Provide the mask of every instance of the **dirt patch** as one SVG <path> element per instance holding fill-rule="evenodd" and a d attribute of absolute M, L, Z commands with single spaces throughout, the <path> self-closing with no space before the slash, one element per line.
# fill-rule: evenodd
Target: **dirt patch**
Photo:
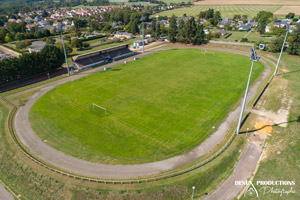
<path fill-rule="evenodd" d="M 272 133 L 272 129 L 273 129 L 271 124 L 264 122 L 263 122 L 260 121 L 256 122 L 254 126 L 258 133 L 263 135 L 267 137 L 269 133 L 270 134 Z"/>
<path fill-rule="evenodd" d="M 193 3 L 196 5 L 289 5 L 291 6 L 296 5 L 300 5 L 300 2 L 291 0 L 289 1 L 271 0 L 256 1 L 246 0 L 232 0 L 228 1 L 224 0 L 203 0 Z"/>

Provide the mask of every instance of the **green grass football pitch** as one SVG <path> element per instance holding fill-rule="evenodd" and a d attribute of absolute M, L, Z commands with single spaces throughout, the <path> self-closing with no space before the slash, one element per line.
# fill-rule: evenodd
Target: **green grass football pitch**
<path fill-rule="evenodd" d="M 88 76 L 59 86 L 42 96 L 35 104 L 30 113 L 30 119 L 34 130 L 41 139 L 57 149 L 73 156 L 92 161 L 115 164 L 120 163 L 124 164 L 149 162 L 164 159 L 186 152 L 202 142 L 214 131 L 213 126 L 217 126 L 240 99 L 245 88 L 251 63 L 249 57 L 220 52 L 214 54 L 204 54 L 198 49 L 179 49 L 162 51 L 122 65 L 111 70 L 97 73 Z M 91 105 L 94 103 L 106 108 L 109 113 L 105 116 L 91 110 Z M 253 80 L 258 78 L 264 68 L 261 63 L 256 63 L 254 69 Z"/>

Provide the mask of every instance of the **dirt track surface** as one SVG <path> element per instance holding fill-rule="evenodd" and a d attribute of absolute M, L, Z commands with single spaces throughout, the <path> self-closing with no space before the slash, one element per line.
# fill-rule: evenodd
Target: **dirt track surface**
<path fill-rule="evenodd" d="M 164 160 L 150 163 L 131 165 L 108 165 L 90 162 L 78 159 L 74 157 L 65 154 L 49 146 L 40 140 L 31 128 L 28 116 L 30 110 L 34 103 L 44 94 L 53 88 L 64 83 L 81 78 L 97 71 L 103 70 L 106 65 L 98 68 L 65 78 L 39 87 L 40 91 L 32 96 L 30 100 L 24 106 L 20 107 L 16 114 L 14 123 L 16 134 L 23 145 L 34 155 L 50 164 L 62 169 L 79 175 L 98 178 L 108 178 L 123 179 L 134 178 L 156 174 L 168 170 L 170 170 L 185 163 L 192 161 L 201 156 L 210 152 L 215 146 L 221 142 L 234 123 L 238 118 L 241 107 L 241 100 L 237 107 L 232 111 L 228 115 L 215 132 L 202 143 L 186 154 L 177 156 Z M 254 83 L 250 89 L 248 97 L 249 101 L 253 99 L 257 93 L 259 88 L 264 82 L 271 72 L 270 66 L 262 60 L 266 67 L 259 80 Z M 218 50 L 249 56 L 249 52 L 241 52 L 224 49 L 213 48 L 214 50 Z M 144 56 L 165 49 L 165 48 L 162 49 L 157 49 L 153 51 L 144 53 Z M 122 63 L 122 60 L 108 65 L 111 67 L 116 66 Z M 179 48 L 188 48 L 186 47 L 176 47 Z M 191 47 L 195 49 L 200 47 Z M 125 60 L 132 60 L 132 58 L 128 59 Z M 212 48 L 206 48 L 208 50 Z"/>
<path fill-rule="evenodd" d="M 227 180 L 215 191 L 203 200 L 231 200 L 238 196 L 243 190 L 246 187 L 242 185 L 236 185 L 234 181 L 248 181 L 255 169 L 260 159 L 263 148 L 262 148 L 264 140 L 264 136 L 254 133 L 250 138 L 246 145 L 244 151 L 233 172 Z"/>
<path fill-rule="evenodd" d="M 0 183 L 0 200 L 14 200 L 14 199 L 9 192 L 5 190 L 4 186 Z"/>

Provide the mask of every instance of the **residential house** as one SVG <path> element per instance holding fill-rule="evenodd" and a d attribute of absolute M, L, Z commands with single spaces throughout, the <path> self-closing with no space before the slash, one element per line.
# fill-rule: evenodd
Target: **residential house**
<path fill-rule="evenodd" d="M 250 30 L 250 26 L 245 24 L 241 24 L 238 29 L 240 31 L 249 31 Z"/>
<path fill-rule="evenodd" d="M 130 33 L 124 32 L 117 32 L 114 36 L 114 38 L 127 39 L 129 39 L 133 37 L 134 36 Z"/>

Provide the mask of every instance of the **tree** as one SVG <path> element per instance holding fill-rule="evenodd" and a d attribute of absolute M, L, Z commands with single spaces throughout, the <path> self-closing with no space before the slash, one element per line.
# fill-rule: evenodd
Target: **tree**
<path fill-rule="evenodd" d="M 177 28 L 177 24 L 175 15 L 173 14 L 170 19 L 169 21 L 170 25 L 169 28 L 170 26 L 168 33 L 168 38 L 170 42 L 176 42 Z"/>
<path fill-rule="evenodd" d="M 53 45 L 46 45 L 40 52 L 43 57 L 45 61 L 46 64 L 47 62 L 47 67 L 51 68 L 49 69 L 54 69 L 62 65 L 64 61 L 64 53 L 60 49 Z"/>
<path fill-rule="evenodd" d="M 70 55 L 71 54 L 73 50 L 70 44 L 69 43 L 65 43 L 65 47 L 67 55 Z M 59 42 L 54 45 L 59 48 L 63 53 L 64 51 L 62 42 Z"/>
<path fill-rule="evenodd" d="M 54 29 L 50 29 L 50 34 L 52 35 L 56 35 L 56 31 Z"/>
<path fill-rule="evenodd" d="M 9 42 L 13 41 L 13 38 L 11 34 L 9 33 L 8 32 L 5 36 L 4 40 L 5 42 Z"/>
<path fill-rule="evenodd" d="M 276 38 L 271 40 L 271 44 L 269 46 L 269 51 L 275 53 L 277 53 L 281 51 L 282 46 L 284 39 L 284 37 L 282 36 L 280 37 L 276 37 Z"/>
<path fill-rule="evenodd" d="M 198 22 L 196 32 L 194 37 L 193 38 L 193 44 L 200 44 L 204 41 L 205 37 L 204 29 L 202 24 L 199 23 L 201 22 Z"/>
<path fill-rule="evenodd" d="M 258 33 L 259 31 L 261 35 L 262 34 L 265 32 L 265 28 L 268 23 L 271 22 L 272 16 L 273 18 L 273 13 L 265 11 L 260 11 L 257 15 L 256 17 L 255 17 L 258 22 L 258 29 L 257 27 Z"/>
<path fill-rule="evenodd" d="M 17 32 L 15 36 L 15 39 L 20 41 L 23 40 L 24 40 L 24 35 L 22 33 L 18 32 Z"/>
<path fill-rule="evenodd" d="M 55 39 L 51 38 L 52 37 L 47 37 L 45 40 L 46 44 L 51 45 L 51 44 L 55 44 Z"/>
<path fill-rule="evenodd" d="M 156 27 L 155 38 L 158 39 L 160 37 L 161 33 L 161 29 L 159 21 L 156 23 Z"/>
<path fill-rule="evenodd" d="M 192 43 L 196 32 L 196 24 L 195 19 L 196 18 L 192 17 L 186 22 L 188 23 L 185 23 L 186 37 L 188 43 Z"/>
<path fill-rule="evenodd" d="M 74 38 L 71 42 L 72 49 L 73 48 L 77 48 L 81 49 L 83 46 L 83 44 L 81 40 L 77 38 Z"/>
<path fill-rule="evenodd" d="M 235 14 L 233 17 L 233 18 L 236 22 L 240 20 L 241 19 L 241 15 Z"/>
<path fill-rule="evenodd" d="M 134 20 L 130 22 L 130 31 L 132 34 L 136 34 L 139 33 L 138 23 L 137 20 Z"/>
<path fill-rule="evenodd" d="M 184 25 L 185 24 L 182 18 L 181 20 L 180 18 L 179 22 L 178 31 L 176 39 L 178 42 L 186 42 L 185 32 Z"/>
<path fill-rule="evenodd" d="M 16 48 L 19 49 L 25 49 L 26 47 L 25 43 L 22 41 L 16 43 Z"/>
<path fill-rule="evenodd" d="M 222 19 L 221 14 L 219 11 L 216 11 L 214 14 L 214 16 L 211 21 L 210 21 L 212 25 L 217 26 Z"/>
<path fill-rule="evenodd" d="M 31 40 L 27 39 L 25 40 L 24 41 L 24 42 L 26 46 L 27 47 L 31 45 L 32 44 Z"/>
<path fill-rule="evenodd" d="M 43 36 L 42 32 L 38 31 L 37 30 L 34 34 L 34 37 L 37 38 L 42 38 Z"/>
<path fill-rule="evenodd" d="M 43 36 L 48 37 L 51 35 L 50 31 L 48 29 L 44 29 L 42 32 Z"/>
<path fill-rule="evenodd" d="M 295 17 L 295 13 L 289 12 L 286 16 L 287 19 L 293 19 Z"/>
<path fill-rule="evenodd" d="M 288 53 L 294 55 L 299 55 L 300 57 L 300 27 L 298 26 L 299 27 L 295 30 L 294 31 L 292 35 L 292 39 L 291 39 L 289 44 Z"/>

